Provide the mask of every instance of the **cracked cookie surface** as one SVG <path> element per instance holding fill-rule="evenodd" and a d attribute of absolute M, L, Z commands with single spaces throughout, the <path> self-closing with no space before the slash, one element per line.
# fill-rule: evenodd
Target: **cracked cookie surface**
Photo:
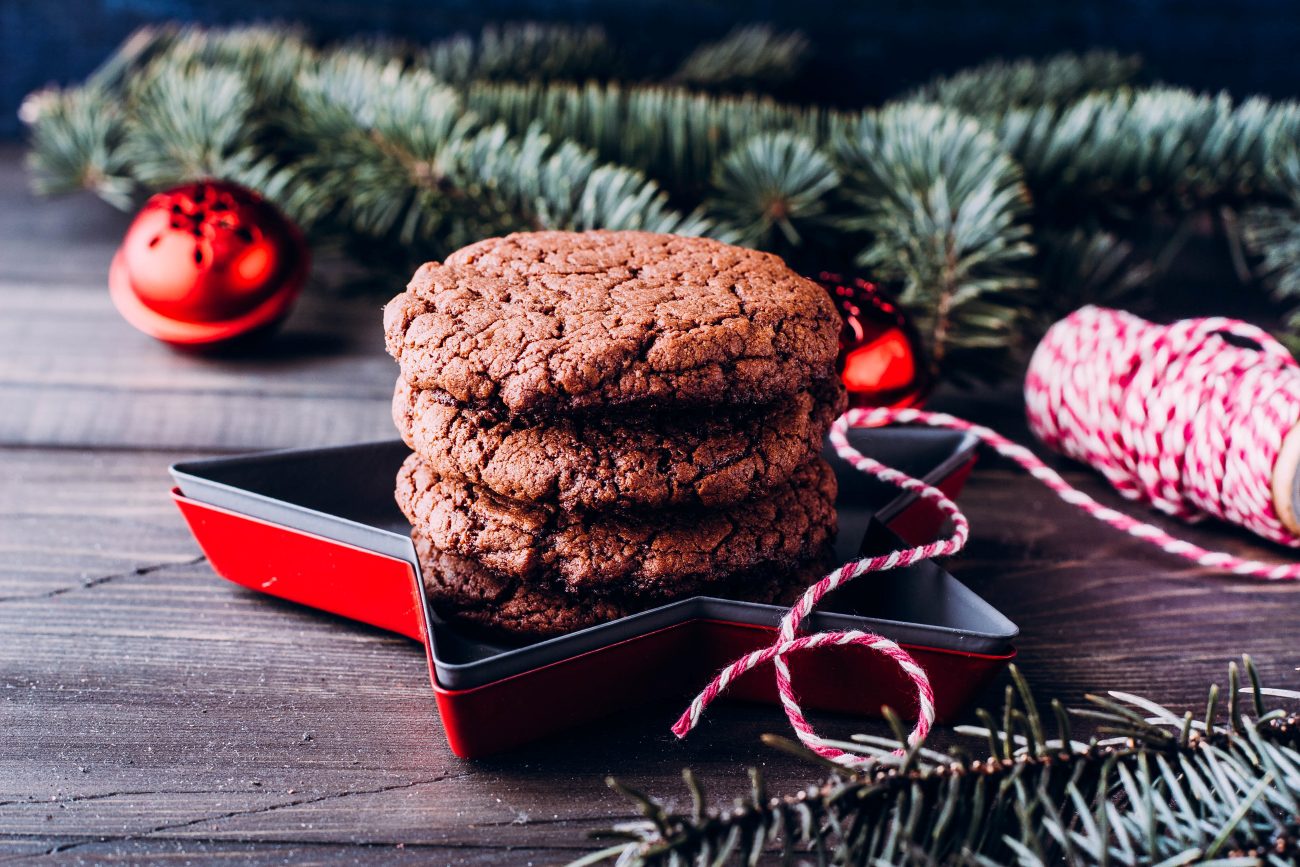
<path fill-rule="evenodd" d="M 542 637 L 558 635 L 626 616 L 692 595 L 690 590 L 665 595 L 584 597 L 539 587 L 494 572 L 474 560 L 440 551 L 418 528 L 412 532 L 427 594 L 440 616 L 513 635 Z M 828 570 L 828 559 L 821 554 L 788 569 L 763 569 L 731 578 L 710 592 L 733 600 L 791 605 L 803 590 Z"/>
<path fill-rule="evenodd" d="M 437 391 L 454 403 L 519 416 L 618 406 L 702 405 L 767 403 L 807 388 L 814 380 L 832 377 L 841 320 L 822 287 L 796 274 L 775 256 L 710 240 L 639 232 L 527 232 L 478 242 L 417 270 L 406 291 L 389 302 L 385 310 L 386 345 L 412 386 Z"/>
<path fill-rule="evenodd" d="M 392 407 L 394 421 L 406 444 L 421 455 L 436 474 L 469 482 L 513 500 L 554 503 L 566 509 L 603 509 L 633 506 L 701 505 L 711 507 L 729 505 L 763 494 L 787 479 L 795 468 L 818 455 L 827 428 L 844 407 L 844 391 L 837 381 L 827 381 L 766 406 L 740 408 L 724 415 L 710 409 L 556 417 L 542 424 L 513 421 L 487 412 L 442 404 L 434 393 L 414 388 L 399 378 Z"/>
<path fill-rule="evenodd" d="M 791 566 L 821 549 L 834 536 L 836 481 L 831 467 L 819 458 L 799 466 L 788 480 L 764 496 L 722 509 L 679 508 L 628 512 L 567 511 L 548 504 L 531 504 L 505 499 L 467 483 L 439 476 L 419 455 L 412 455 L 404 463 L 397 478 L 396 501 L 410 522 L 441 551 L 472 559 L 505 576 L 576 592 L 663 593 L 665 588 L 702 586 L 762 566 Z"/>

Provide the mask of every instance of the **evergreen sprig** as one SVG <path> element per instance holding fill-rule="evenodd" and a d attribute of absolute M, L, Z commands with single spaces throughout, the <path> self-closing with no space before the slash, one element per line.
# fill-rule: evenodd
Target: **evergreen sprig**
<path fill-rule="evenodd" d="M 804 271 L 864 271 L 893 291 L 919 324 L 933 369 L 942 377 L 993 377 L 1013 367 L 1051 319 L 1078 303 L 1118 298 L 1167 264 L 1194 221 L 1208 212 L 1225 230 L 1240 273 L 1254 266 L 1284 305 L 1300 297 L 1300 105 L 1202 95 L 1173 87 L 1134 87 L 1137 60 L 1106 52 L 988 65 L 932 82 L 885 108 L 845 112 L 784 103 L 758 92 L 707 92 L 768 86 L 796 72 L 807 42 L 763 27 L 743 29 L 694 53 L 665 81 L 648 81 L 599 29 L 544 25 L 507 25 L 421 47 L 372 40 L 321 50 L 291 27 L 151 27 L 133 36 L 82 86 L 36 92 L 25 103 L 36 189 L 49 193 L 88 188 L 122 209 L 173 183 L 212 175 L 252 186 L 285 208 L 319 242 L 339 242 L 368 262 L 384 262 L 396 283 L 414 261 L 440 256 L 469 240 L 522 228 L 633 227 L 706 234 L 779 252 Z"/>
<path fill-rule="evenodd" d="M 372 238 L 395 238 L 402 245 L 417 245 L 417 256 L 439 256 L 479 238 L 511 231 L 543 229 L 630 228 L 699 234 L 709 227 L 699 216 L 686 218 L 668 206 L 666 194 L 637 170 L 618 165 L 602 165 L 595 153 L 570 141 L 557 140 L 534 125 L 518 136 L 465 110 L 461 96 L 426 69 L 405 67 L 394 61 L 378 64 L 362 54 L 347 50 L 330 56 L 301 76 L 298 91 L 300 118 L 294 126 L 304 155 L 285 169 L 296 174 L 289 209 L 311 225 L 330 217 L 348 230 Z M 330 147 L 312 149 L 312 142 L 330 142 Z"/>
<path fill-rule="evenodd" d="M 1167 86 L 1090 94 L 1073 103 L 1011 110 L 990 121 L 1012 156 L 1021 164 L 1041 209 L 1058 220 L 1074 220 L 1082 210 L 1095 210 L 1126 219 L 1155 212 L 1182 213 L 1204 208 L 1257 202 L 1278 195 L 1269 179 L 1300 134 L 1300 106 L 1291 102 L 1272 103 L 1256 98 L 1237 103 L 1225 94 L 1209 96 Z"/>
<path fill-rule="evenodd" d="M 461 34 L 433 43 L 422 58 L 422 64 L 440 79 L 448 83 L 463 84 L 475 81 L 525 80 L 581 80 L 593 77 L 608 77 L 617 69 L 617 56 L 603 29 L 596 26 L 576 27 L 525 22 L 486 26 L 479 35 Z"/>
<path fill-rule="evenodd" d="M 1231 664 L 1226 697 L 1212 685 L 1203 720 L 1124 692 L 1087 697 L 1088 707 L 1068 711 L 1054 700 L 1045 719 L 1018 670 L 998 712 L 979 711 L 983 726 L 957 728 L 980 746 L 939 752 L 922 744 L 907 746 L 905 727 L 890 713 L 895 739 L 859 735 L 840 747 L 875 760 L 865 771 L 851 772 L 771 735 L 763 740 L 831 770 L 829 781 L 786 796 L 769 797 L 757 772 L 751 772 L 750 792 L 729 808 L 710 809 L 697 780 L 685 773 L 693 804 L 688 812 L 671 811 L 659 801 L 611 779 L 609 785 L 633 800 L 644 819 L 620 825 L 607 834 L 624 840 L 575 863 L 590 864 L 616 859 L 620 865 L 692 865 L 755 864 L 765 856 L 827 864 L 1080 865 L 1290 865 L 1300 859 L 1300 713 L 1264 709 L 1267 694 L 1300 700 L 1300 694 L 1262 688 L 1250 658 L 1243 659 L 1250 686 L 1240 690 L 1241 669 Z M 1072 719 L 1086 721 L 1095 735 L 1077 740 Z"/>
<path fill-rule="evenodd" d="M 1242 232 L 1244 243 L 1260 260 L 1260 270 L 1268 278 L 1275 297 L 1293 306 L 1300 297 L 1300 150 L 1294 144 L 1268 165 L 1266 184 L 1278 193 L 1278 201 L 1271 203 L 1248 206 L 1242 216 Z M 1300 309 L 1293 308 L 1288 323 L 1292 330 L 1292 343 L 1296 331 L 1300 331 Z"/>
<path fill-rule="evenodd" d="M 833 161 L 807 138 L 791 132 L 761 133 L 750 137 L 719 161 L 713 179 L 714 190 L 709 200 L 710 212 L 734 226 L 740 242 L 760 248 L 799 247 L 806 243 L 804 239 L 829 228 L 830 195 L 840 184 L 841 176 Z"/>
<path fill-rule="evenodd" d="M 736 28 L 719 41 L 699 46 L 686 57 L 672 77 L 674 81 L 687 85 L 718 89 L 733 89 L 778 85 L 796 77 L 802 69 L 811 47 L 807 38 L 800 32 L 779 32 L 767 25 L 749 25 Z"/>
<path fill-rule="evenodd" d="M 697 198 L 705 193 L 720 161 L 754 136 L 783 131 L 797 133 L 815 142 L 824 141 L 834 113 L 814 107 L 795 107 L 758 94 L 712 95 L 670 85 L 630 85 L 598 82 L 541 84 L 524 82 L 470 87 L 467 93 L 467 106 L 486 119 L 500 120 L 516 133 L 536 124 L 555 137 L 574 141 L 594 149 L 603 159 L 636 167 L 660 179 L 676 196 Z"/>
<path fill-rule="evenodd" d="M 76 90 L 39 92 L 26 98 L 20 113 L 23 120 L 31 126 L 31 149 L 28 161 L 33 173 L 33 187 L 39 193 L 49 195 L 88 189 L 111 204 L 124 210 L 131 207 L 135 188 L 121 145 L 124 136 L 125 118 L 119 106 L 99 88 L 90 85 Z"/>
<path fill-rule="evenodd" d="M 858 255 L 859 265 L 900 287 L 899 301 L 916 312 L 918 328 L 926 335 L 936 373 L 945 368 L 954 374 L 970 367 L 951 355 L 984 355 L 992 347 L 1009 347 L 1017 340 L 1020 310 L 1026 306 L 1018 293 L 1032 286 L 1025 264 L 1034 254 L 1028 220 L 1028 194 L 1018 168 L 993 136 L 972 119 L 930 105 L 903 104 L 867 116 L 837 137 L 836 148 L 846 176 L 845 193 L 854 207 L 841 224 L 864 234 L 866 244 Z"/>
<path fill-rule="evenodd" d="M 906 101 L 938 103 L 976 116 L 997 115 L 1012 109 L 1067 104 L 1097 92 L 1112 90 L 1133 82 L 1141 68 L 1140 58 L 1107 51 L 1090 51 L 1080 55 L 1066 54 L 1039 61 L 1025 59 L 1012 61 L 996 60 L 934 80 L 908 94 Z"/>

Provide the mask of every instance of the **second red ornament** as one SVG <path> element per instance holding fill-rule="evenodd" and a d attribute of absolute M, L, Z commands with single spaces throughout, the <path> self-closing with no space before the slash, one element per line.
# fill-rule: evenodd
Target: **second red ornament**
<path fill-rule="evenodd" d="M 846 280 L 838 275 L 823 272 L 818 279 L 831 296 L 843 320 L 837 369 L 848 393 L 850 406 L 869 406 L 911 407 L 921 404 L 929 392 L 930 382 L 926 372 L 920 340 L 907 317 L 895 303 L 884 295 L 878 285 L 860 278 Z"/>

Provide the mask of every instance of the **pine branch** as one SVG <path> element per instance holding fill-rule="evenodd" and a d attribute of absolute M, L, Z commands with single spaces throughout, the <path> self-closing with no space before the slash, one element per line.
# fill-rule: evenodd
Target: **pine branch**
<path fill-rule="evenodd" d="M 167 63 L 131 87 L 132 110 L 118 156 L 144 186 L 157 188 L 205 177 L 232 177 L 257 158 L 250 146 L 261 131 L 253 115 L 254 97 L 243 74 L 218 66 L 197 67 L 180 71 Z"/>
<path fill-rule="evenodd" d="M 514 83 L 474 85 L 466 91 L 466 106 L 487 120 L 504 122 L 516 134 L 536 124 L 552 136 L 594 149 L 601 159 L 637 168 L 659 181 L 676 196 L 696 199 L 705 192 L 721 158 L 745 141 L 760 133 L 789 131 L 818 142 L 824 138 L 835 114 L 815 107 L 795 107 L 756 95 L 716 96 L 656 85 L 631 86 L 591 83 L 585 85 Z"/>
<path fill-rule="evenodd" d="M 568 80 L 573 81 L 610 77 L 617 68 L 617 57 L 601 27 L 576 27 L 525 22 L 485 27 L 477 37 L 461 34 L 432 44 L 419 61 L 443 82 L 462 85 L 475 81 L 529 80 L 542 81 Z"/>
<path fill-rule="evenodd" d="M 719 41 L 698 46 L 681 64 L 670 80 L 686 85 L 719 90 L 737 90 L 769 87 L 787 82 L 798 75 L 812 47 L 807 38 L 800 32 L 779 33 L 767 25 L 750 25 L 736 28 Z"/>
<path fill-rule="evenodd" d="M 295 77 L 313 55 L 298 31 L 290 28 L 253 27 L 211 31 L 194 27 L 161 26 L 137 30 L 79 89 L 38 91 L 26 100 L 21 117 L 32 130 L 31 162 L 37 190 L 46 193 L 88 189 L 118 207 L 128 209 L 137 204 L 142 192 L 209 175 L 267 179 L 271 170 L 262 162 L 266 143 L 257 143 L 258 136 L 275 136 L 274 113 L 289 101 Z"/>
<path fill-rule="evenodd" d="M 1094 227 L 1081 227 L 1070 230 L 1042 230 L 1035 235 L 1039 250 L 1039 259 L 1035 269 L 1039 275 L 1044 329 L 1058 319 L 1088 303 L 1119 306 L 1133 303 L 1135 291 L 1149 285 L 1157 269 L 1157 260 L 1140 252 L 1135 244 L 1109 231 Z"/>
<path fill-rule="evenodd" d="M 633 167 L 604 164 L 589 150 L 531 128 L 512 136 L 503 125 L 488 123 L 467 109 L 459 93 L 426 69 L 351 48 L 318 55 L 290 32 L 256 30 L 215 33 L 187 29 L 152 38 L 149 61 L 129 75 L 114 74 L 121 92 L 108 94 L 99 88 L 33 97 L 30 114 L 47 190 L 91 187 L 104 193 L 154 189 L 199 177 L 220 177 L 258 188 L 318 237 L 371 238 L 407 250 L 389 264 L 405 270 L 408 260 L 440 255 L 478 238 L 519 229 L 608 227 L 703 233 L 710 227 L 699 214 L 686 217 L 668 205 L 666 194 Z M 96 102 L 113 106 L 111 113 L 95 114 Z M 116 195 L 125 207 L 131 193 Z M 115 69 L 131 65 L 118 58 Z"/>
<path fill-rule="evenodd" d="M 123 42 L 86 80 L 85 87 L 98 89 L 103 92 L 116 94 L 124 92 L 130 77 L 172 46 L 186 29 L 176 24 L 143 25 L 127 37 Z"/>
<path fill-rule="evenodd" d="M 1199 212 L 1240 215 L 1240 237 L 1281 300 L 1300 293 L 1300 173 L 1295 165 L 1300 105 L 1204 96 L 1173 88 L 1115 89 L 1135 68 L 1131 60 L 1106 53 L 992 65 L 933 83 L 915 95 L 948 102 L 949 108 L 905 102 L 879 111 L 845 112 L 788 105 L 758 95 L 718 96 L 663 85 L 492 81 L 536 67 L 555 79 L 612 70 L 618 65 L 599 31 L 519 25 L 446 41 L 422 52 L 396 43 L 367 43 L 321 53 L 291 28 L 149 28 L 132 37 L 82 88 L 33 93 L 21 112 L 31 129 L 35 186 L 45 193 L 85 188 L 126 209 L 160 186 L 214 175 L 256 187 L 311 231 L 315 243 L 341 241 L 396 270 L 483 236 L 529 228 L 640 227 L 706 233 L 780 252 L 808 271 L 860 268 L 897 289 L 921 328 L 935 371 L 958 377 L 991 377 L 1010 368 L 1046 322 L 1072 303 L 1113 299 L 1154 271 L 1175 247 L 1142 238 L 1153 214 L 1172 215 L 1177 225 Z M 723 58 L 750 39 L 785 38 L 754 31 L 709 56 Z M 1035 256 L 1029 226 L 1044 252 Z"/>
<path fill-rule="evenodd" d="M 208 29 L 189 25 L 171 34 L 164 30 L 155 33 L 153 40 L 158 44 L 152 49 L 153 59 L 144 67 L 146 74 L 156 77 L 169 69 L 179 72 L 208 68 L 227 69 L 242 75 L 250 92 L 256 94 L 261 104 L 270 107 L 290 95 L 297 73 L 317 56 L 315 50 L 308 45 L 300 28 L 281 25 L 269 26 L 258 25 Z M 131 81 L 129 75 L 124 82 L 129 88 Z"/>
<path fill-rule="evenodd" d="M 831 230 L 829 213 L 831 193 L 840 184 L 840 176 L 830 159 L 808 139 L 788 132 L 760 134 L 741 144 L 718 163 L 713 182 L 715 192 L 706 204 L 708 211 L 722 223 L 734 226 L 740 243 L 765 249 L 798 248 L 815 232 Z"/>
<path fill-rule="evenodd" d="M 1242 215 L 1241 224 L 1242 236 L 1246 247 L 1259 261 L 1259 272 L 1272 288 L 1274 297 L 1293 306 L 1300 300 L 1300 151 L 1292 147 L 1270 165 L 1268 182 L 1282 197 L 1275 205 L 1257 205 L 1246 210 Z M 1293 331 L 1300 330 L 1300 307 L 1293 307 L 1287 323 Z"/>
<path fill-rule="evenodd" d="M 1269 183 L 1269 170 L 1291 147 L 1300 132 L 1300 105 L 1252 99 L 1235 104 L 1227 95 L 1207 96 L 1180 89 L 1160 88 L 1089 95 L 1075 103 L 1009 111 L 996 122 L 999 136 L 1023 168 L 1041 211 L 1067 223 L 1088 212 L 1126 219 L 1157 211 L 1176 213 L 1254 201 L 1277 195 Z"/>
<path fill-rule="evenodd" d="M 841 225 L 867 234 L 867 244 L 858 255 L 858 263 L 880 278 L 901 284 L 900 303 L 913 314 L 928 346 L 935 371 L 956 376 L 988 376 L 1011 362 L 1018 347 L 1017 310 L 1032 302 L 1033 278 L 1029 270 L 1034 249 L 1029 239 L 1028 196 L 1018 168 L 992 136 L 971 119 L 934 106 L 902 105 L 865 117 L 836 139 L 838 161 L 845 178 L 844 192 L 854 208 Z"/>
<path fill-rule="evenodd" d="M 27 163 L 33 174 L 33 187 L 39 193 L 47 195 L 88 189 L 116 207 L 126 210 L 132 206 L 135 183 L 120 149 L 125 133 L 125 117 L 119 106 L 97 86 L 71 90 L 49 89 L 30 94 L 21 105 L 20 117 L 32 130 Z"/>
<path fill-rule="evenodd" d="M 535 127 L 513 137 L 502 124 L 487 125 L 464 108 L 460 95 L 423 69 L 404 69 L 392 61 L 382 66 L 355 52 L 342 52 L 327 58 L 318 68 L 301 77 L 299 92 L 302 116 L 294 126 L 306 146 L 313 141 L 330 141 L 333 146 L 306 154 L 289 169 L 297 176 L 289 208 L 311 224 L 329 218 L 354 233 L 376 238 L 392 238 L 404 247 L 416 246 L 416 257 L 441 255 L 481 237 L 526 229 L 642 228 L 660 231 L 704 232 L 708 225 L 699 217 L 686 218 L 667 206 L 665 194 L 638 172 L 622 166 L 602 165 L 593 153 L 571 142 L 558 142 Z"/>
<path fill-rule="evenodd" d="M 693 802 L 689 814 L 670 811 L 655 799 L 613 781 L 610 785 L 634 801 L 644 820 L 620 825 L 612 833 L 628 841 L 603 853 L 623 865 L 756 863 L 761 857 L 779 852 L 787 861 L 809 852 L 821 863 L 1156 865 L 1199 863 L 1284 865 L 1300 857 L 1300 714 L 1264 710 L 1264 691 L 1248 657 L 1250 711 L 1239 706 L 1239 669 L 1231 665 L 1228 714 L 1218 721 L 1214 686 L 1207 720 L 1199 721 L 1122 692 L 1088 699 L 1091 706 L 1068 713 L 1053 701 L 1054 733 L 1042 718 L 1030 691 L 1016 670 L 997 724 L 992 714 L 981 712 L 988 725 L 957 730 L 990 746 L 987 759 L 973 759 L 957 748 L 945 755 L 919 746 L 894 754 L 905 741 L 862 736 L 844 747 L 876 759 L 872 769 L 852 773 L 833 765 L 829 781 L 783 797 L 768 797 L 758 780 L 733 808 L 712 811 L 688 776 Z M 1070 715 L 1091 720 L 1105 739 L 1078 743 L 1072 736 Z"/>
<path fill-rule="evenodd" d="M 1023 59 L 1012 61 L 997 60 L 931 81 L 904 96 L 906 101 L 938 103 L 972 115 L 999 115 L 1011 109 L 1066 104 L 1098 92 L 1114 90 L 1133 81 L 1141 66 L 1140 58 L 1107 51 L 1090 51 L 1083 54 L 1061 54 L 1042 60 Z"/>

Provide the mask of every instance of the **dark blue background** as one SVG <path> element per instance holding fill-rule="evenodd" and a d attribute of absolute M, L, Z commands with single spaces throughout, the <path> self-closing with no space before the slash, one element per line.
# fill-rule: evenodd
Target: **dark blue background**
<path fill-rule="evenodd" d="M 173 19 L 212 23 L 282 20 L 301 21 L 326 40 L 374 31 L 425 40 L 463 30 L 476 31 L 484 22 L 516 20 L 578 21 L 603 24 L 617 43 L 641 53 L 646 65 L 666 67 L 697 42 L 722 35 L 737 23 L 766 20 L 782 28 L 800 28 L 814 40 L 817 59 L 797 98 L 846 104 L 879 100 L 938 71 L 952 70 L 992 56 L 1038 56 L 1068 49 L 1107 47 L 1144 55 L 1148 77 L 1206 89 L 1289 97 L 1300 92 L 1300 65 L 1295 58 L 1300 39 L 1300 4 L 1278 0 L 1147 0 L 968 2 L 957 0 L 920 4 L 897 0 L 843 4 L 832 0 L 604 0 L 447 0 L 427 3 L 414 0 L 231 0 L 0 0 L 0 137 L 18 134 L 17 105 L 25 93 L 48 82 L 75 82 L 91 70 L 130 30 L 145 22 Z"/>

